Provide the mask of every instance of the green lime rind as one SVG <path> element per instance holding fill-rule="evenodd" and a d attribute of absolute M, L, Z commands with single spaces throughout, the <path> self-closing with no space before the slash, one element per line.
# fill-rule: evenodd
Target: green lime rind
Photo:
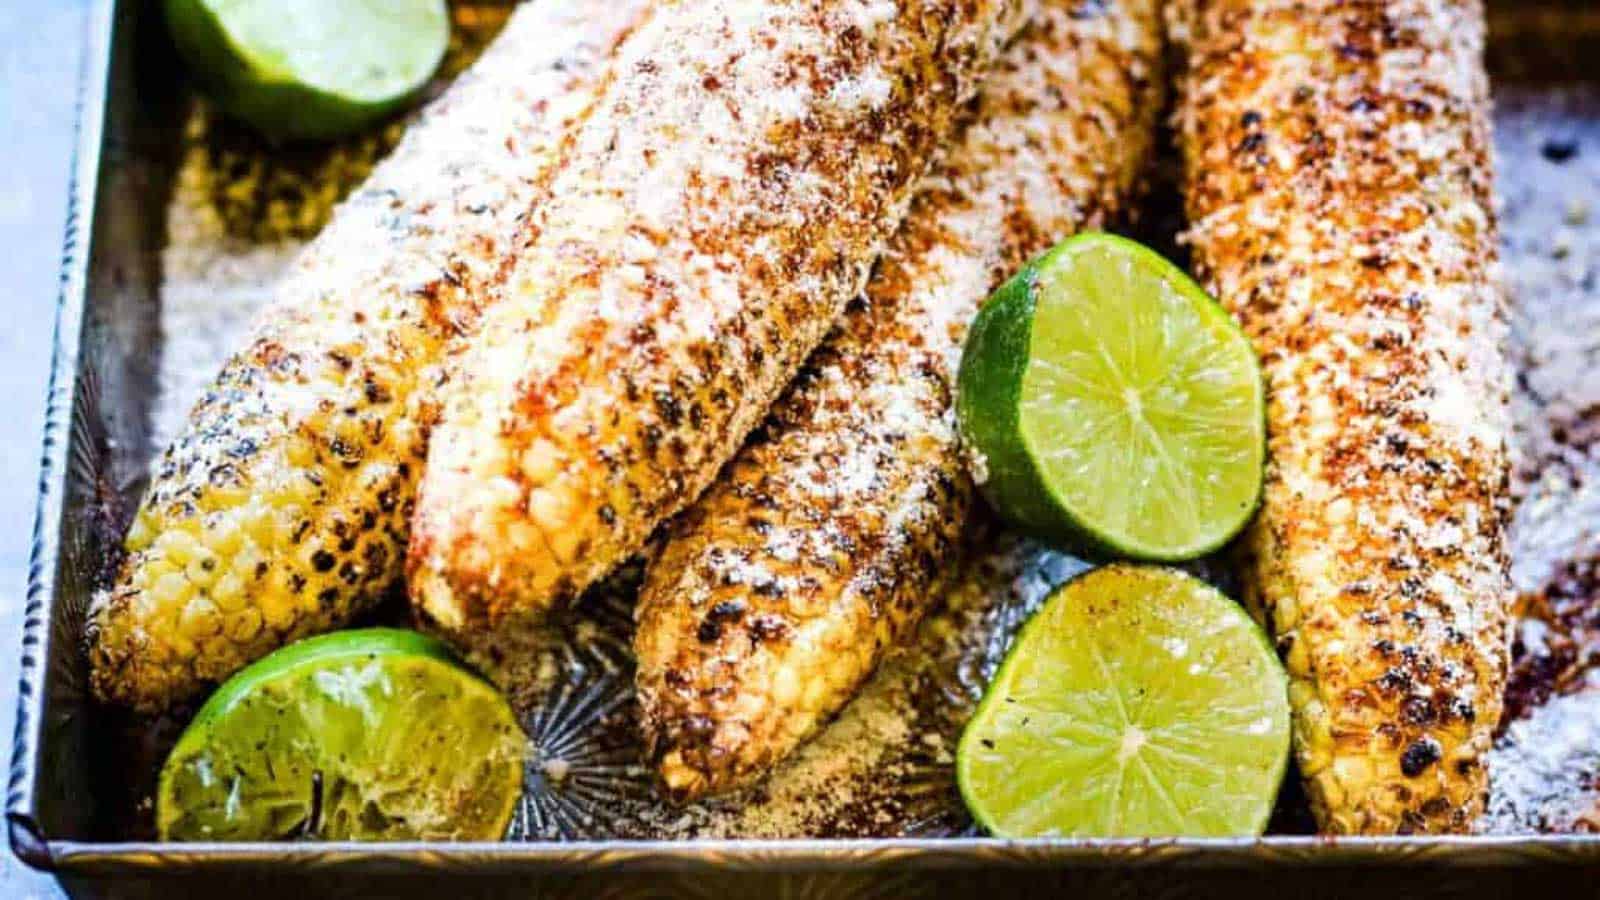
<path fill-rule="evenodd" d="M 975 479 L 986 498 L 1009 522 L 1039 536 L 1073 539 L 1073 532 L 1060 533 L 1059 517 L 1048 499 L 1049 493 L 1020 438 L 1021 389 L 1029 355 L 1036 304 L 1036 275 L 1046 256 L 1028 264 L 999 288 L 982 307 L 971 325 L 958 369 L 957 418 L 964 444 L 981 454 Z"/>
<path fill-rule="evenodd" d="M 977 823 L 999 837 L 1234 837 L 1260 835 L 1267 825 L 1290 757 L 1288 679 L 1264 632 L 1239 606 L 1207 584 L 1180 571 L 1118 563 L 1085 573 L 1060 588 L 1022 629 L 962 735 L 955 758 L 959 790 Z"/>
<path fill-rule="evenodd" d="M 466 674 L 481 680 L 481 676 L 461 665 L 445 643 L 436 638 L 412 630 L 380 627 L 336 632 L 296 641 L 242 669 L 211 694 L 191 722 L 191 727 L 204 724 L 224 716 L 245 696 L 262 683 L 277 677 L 290 669 L 324 660 L 379 655 L 405 654 L 426 657 L 455 666 Z"/>
<path fill-rule="evenodd" d="M 1174 562 L 1196 558 L 1221 548 L 1249 522 L 1259 504 L 1265 459 L 1265 390 L 1254 351 L 1230 315 L 1177 267 L 1134 241 L 1103 233 L 1085 233 L 1064 242 L 1024 267 L 992 296 L 975 318 L 958 373 L 957 418 L 984 495 L 1006 520 L 1026 532 L 1092 557 Z"/>
<path fill-rule="evenodd" d="M 526 742 L 508 703 L 491 684 L 459 662 L 440 641 L 408 630 L 377 628 L 336 633 L 297 642 L 245 668 L 210 697 L 174 747 L 161 771 L 157 794 L 157 828 L 163 840 L 491 840 L 503 836 L 521 791 Z"/>
<path fill-rule="evenodd" d="M 446 0 L 165 0 L 166 20 L 175 45 L 209 95 L 227 112 L 275 139 L 323 139 L 359 132 L 409 104 L 426 84 L 444 57 L 449 42 L 450 22 Z"/>

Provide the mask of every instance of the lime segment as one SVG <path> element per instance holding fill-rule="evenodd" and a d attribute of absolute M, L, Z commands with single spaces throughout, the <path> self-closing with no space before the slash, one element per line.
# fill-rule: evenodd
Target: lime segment
<path fill-rule="evenodd" d="M 1258 503 L 1265 455 L 1264 388 L 1255 353 L 1227 313 L 1176 267 L 1133 241 L 1103 234 L 1088 234 L 1069 240 L 1030 264 L 997 292 L 975 320 L 961 363 L 957 408 L 963 435 L 982 462 L 976 475 L 1001 515 L 1029 531 L 1093 552 L 1160 561 L 1187 560 L 1215 550 L 1245 526 Z"/>
<path fill-rule="evenodd" d="M 1200 580 L 1174 570 L 1120 564 L 1094 570 L 1061 587 L 1023 629 L 964 732 L 957 753 L 957 775 L 963 797 L 978 823 L 1002 837 L 1212 837 L 1258 835 L 1264 830 L 1286 768 L 1290 733 L 1286 675 L 1260 628 L 1233 602 Z"/>
<path fill-rule="evenodd" d="M 295 643 L 255 663 L 231 679 L 208 700 L 170 754 L 159 778 L 157 828 L 165 840 L 487 840 L 503 836 L 521 789 L 525 741 L 509 705 L 493 687 L 457 662 L 438 641 L 407 630 L 371 629 L 332 634 Z"/>
<path fill-rule="evenodd" d="M 176 45 L 204 85 L 223 108 L 272 136 L 295 138 L 329 137 L 357 131 L 401 106 L 425 84 L 442 59 L 449 40 L 450 18 L 445 0 L 166 0 L 167 20 Z"/>

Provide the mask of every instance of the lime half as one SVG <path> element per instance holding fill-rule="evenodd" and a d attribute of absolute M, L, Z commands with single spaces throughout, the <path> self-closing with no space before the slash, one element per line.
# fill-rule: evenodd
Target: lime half
<path fill-rule="evenodd" d="M 399 108 L 424 86 L 442 59 L 448 43 L 450 23 L 446 0 L 165 0 L 167 18 L 176 46 L 221 108 L 276 138 L 320 138 L 355 132 Z"/>
<path fill-rule="evenodd" d="M 957 411 L 964 439 L 974 453 L 976 478 L 1001 515 L 1027 531 L 1095 553 L 1163 561 L 1191 559 L 1217 549 L 1246 525 L 1259 500 L 1265 455 L 1264 388 L 1255 352 L 1228 314 L 1175 266 L 1137 243 L 1097 232 L 1070 239 L 1030 264 L 997 291 L 974 321 L 960 366 Z"/>
<path fill-rule="evenodd" d="M 207 701 L 170 754 L 159 777 L 157 827 L 165 840 L 488 840 L 502 837 L 521 790 L 525 739 L 508 704 L 495 688 L 456 661 L 440 642 L 412 631 L 368 628 L 299 641 L 257 662 L 230 679 Z"/>
<path fill-rule="evenodd" d="M 1261 629 L 1233 602 L 1203 582 L 1175 570 L 1115 564 L 1086 574 L 1060 588 L 1024 627 L 962 736 L 956 762 L 960 790 L 975 819 L 992 834 L 1005 837 L 1210 837 L 1259 835 L 1265 827 L 1287 765 L 1290 731 L 1286 676 Z"/>

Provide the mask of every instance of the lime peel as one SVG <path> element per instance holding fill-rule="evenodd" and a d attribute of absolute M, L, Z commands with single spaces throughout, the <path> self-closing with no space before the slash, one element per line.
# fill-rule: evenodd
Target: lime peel
<path fill-rule="evenodd" d="M 958 376 L 957 414 L 969 459 L 985 461 L 973 478 L 1003 517 L 1023 530 L 1089 554 L 1160 561 L 1190 560 L 1220 548 L 1247 524 L 1260 500 L 1265 456 L 1265 390 L 1255 353 L 1230 316 L 1174 265 L 1134 241 L 1091 232 L 1071 239 L 1030 263 L 997 291 L 976 318 L 966 343 Z"/>

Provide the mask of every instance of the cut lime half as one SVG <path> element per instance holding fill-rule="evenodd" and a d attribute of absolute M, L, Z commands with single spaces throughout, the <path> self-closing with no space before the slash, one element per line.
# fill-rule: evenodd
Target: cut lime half
<path fill-rule="evenodd" d="M 168 757 L 160 776 L 157 803 L 157 829 L 164 840 L 488 840 L 502 837 L 520 793 L 526 741 L 508 704 L 495 688 L 455 660 L 440 642 L 411 631 L 369 628 L 299 641 L 253 664 L 225 683 L 204 705 Z"/>
<path fill-rule="evenodd" d="M 961 793 L 976 820 L 993 835 L 1005 837 L 1210 837 L 1259 835 L 1265 828 L 1287 765 L 1290 731 L 1286 676 L 1262 631 L 1237 605 L 1205 583 L 1173 569 L 1118 564 L 1089 572 L 1061 587 L 1023 628 L 960 740 L 956 764 Z"/>
<path fill-rule="evenodd" d="M 271 136 L 289 138 L 324 138 L 358 131 L 400 107 L 424 86 L 441 61 L 449 40 L 450 23 L 446 0 L 165 0 L 167 21 L 177 47 L 219 106 Z"/>
<path fill-rule="evenodd" d="M 1187 560 L 1215 550 L 1245 526 L 1259 501 L 1265 456 L 1264 389 L 1255 352 L 1228 314 L 1176 267 L 1149 249 L 1126 239 L 1095 233 L 1072 238 L 1025 267 L 990 299 L 975 319 L 960 366 L 957 411 L 964 439 L 974 454 L 976 479 L 1001 515 L 1029 532 L 1095 553 L 1161 561 Z"/>

